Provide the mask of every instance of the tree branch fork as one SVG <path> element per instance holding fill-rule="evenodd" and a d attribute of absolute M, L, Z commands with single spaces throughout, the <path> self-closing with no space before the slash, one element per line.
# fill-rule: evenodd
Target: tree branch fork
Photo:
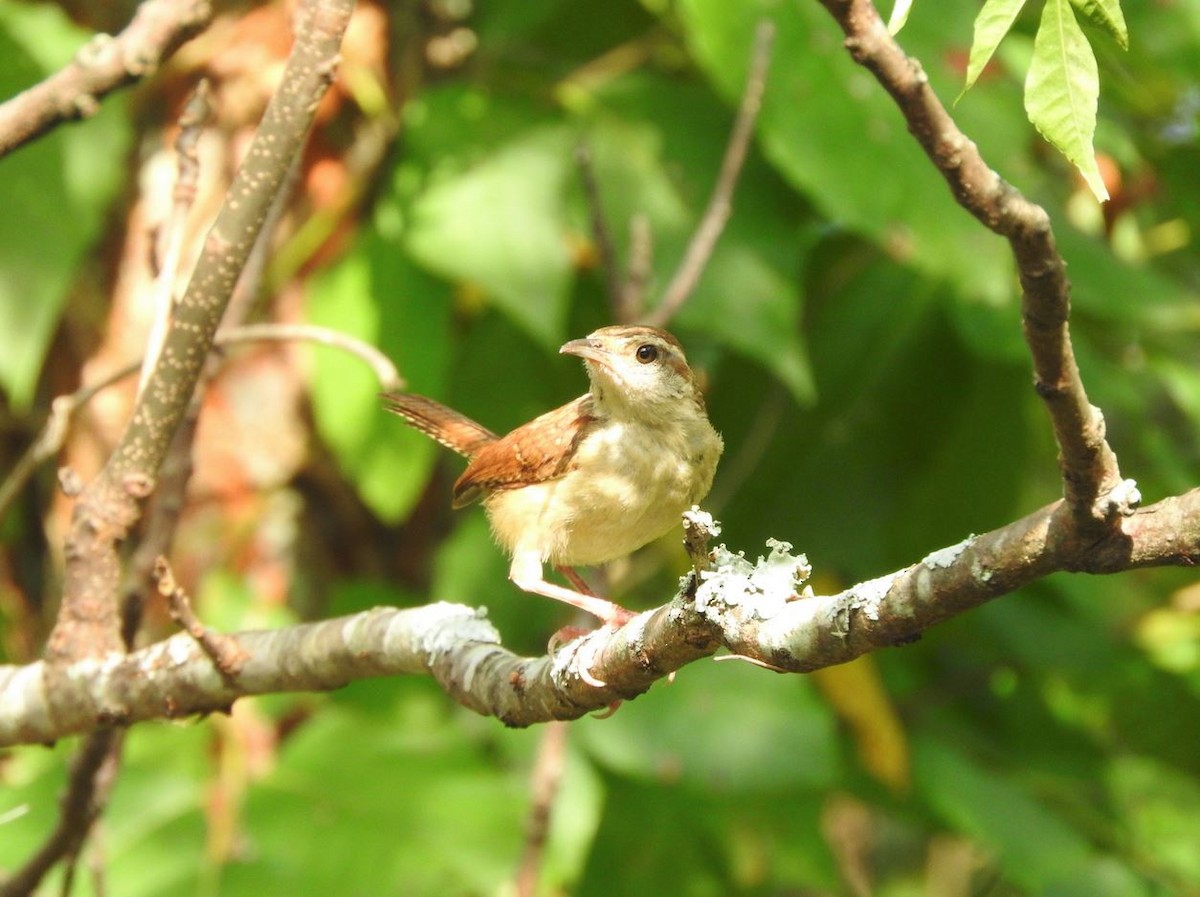
<path fill-rule="evenodd" d="M 46 742 L 108 726 L 226 711 L 239 698 L 272 693 L 333 690 L 365 677 L 429 674 L 459 703 L 514 727 L 574 718 L 644 693 L 656 681 L 721 649 L 782 672 L 806 672 L 847 661 L 880 648 L 910 643 L 932 625 L 1057 571 L 1111 573 L 1147 566 L 1200 564 L 1200 488 L 1135 511 L 1100 543 L 1074 533 L 1073 518 L 1061 500 L 997 530 L 936 550 L 916 564 L 829 596 L 815 596 L 801 587 L 809 567 L 786 543 L 771 542 L 769 555 L 753 563 L 721 546 L 709 551 L 706 537 L 692 545 L 700 571 L 685 578 L 679 595 L 617 629 L 597 629 L 540 658 L 521 657 L 505 649 L 485 610 L 442 602 L 411 609 L 378 608 L 352 616 L 272 630 L 243 632 L 223 637 L 242 660 L 235 670 L 226 669 L 194 628 L 130 653 L 112 652 L 59 667 L 40 661 L 23 666 L 0 666 L 0 746 Z"/>

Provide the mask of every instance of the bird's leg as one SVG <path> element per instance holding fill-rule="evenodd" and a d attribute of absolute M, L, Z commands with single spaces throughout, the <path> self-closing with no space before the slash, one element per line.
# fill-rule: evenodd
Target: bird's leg
<path fill-rule="evenodd" d="M 542 561 L 538 555 L 519 551 L 514 554 L 508 577 L 516 586 L 524 591 L 561 601 L 599 618 L 604 625 L 621 626 L 635 615 L 631 611 L 593 594 L 576 572 L 570 568 L 559 568 L 580 590 L 569 589 L 544 580 Z"/>
<path fill-rule="evenodd" d="M 596 596 L 597 594 L 573 567 L 565 565 L 556 565 L 555 569 L 567 579 L 578 592 L 585 595 Z"/>

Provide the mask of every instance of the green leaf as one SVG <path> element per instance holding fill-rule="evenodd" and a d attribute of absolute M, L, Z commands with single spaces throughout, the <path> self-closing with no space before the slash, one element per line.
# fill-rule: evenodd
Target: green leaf
<path fill-rule="evenodd" d="M 681 671 L 669 687 L 656 687 L 651 693 L 625 706 L 609 720 L 581 720 L 574 731 L 600 763 L 617 774 L 650 782 L 674 781 L 707 794 L 769 794 L 784 788 L 827 788 L 838 775 L 840 764 L 832 714 L 808 680 L 790 680 L 764 675 L 763 671 L 737 662 L 695 664 Z M 708 725 L 713 718 L 723 721 L 719 726 Z"/>
<path fill-rule="evenodd" d="M 409 262 L 398 247 L 371 232 L 336 266 L 313 279 L 308 312 L 310 321 L 352 335 L 379 347 L 396 362 L 410 389 L 439 395 L 449 363 L 451 306 L 445 286 L 436 282 Z M 359 359 L 333 348 L 314 347 L 316 364 L 311 390 L 316 427 L 371 510 L 387 520 L 403 520 L 421 493 L 436 459 L 436 444 L 381 410 L 378 397 L 380 386 L 373 373 Z"/>
<path fill-rule="evenodd" d="M 975 20 L 973 40 L 964 85 L 959 95 L 959 99 L 971 88 L 990 60 L 1000 42 L 1008 32 L 1024 5 L 1026 0 L 987 0 Z"/>
<path fill-rule="evenodd" d="M 1098 200 L 1105 201 L 1109 197 L 1096 162 L 1093 144 L 1099 89 L 1099 79 L 1095 56 L 1072 11 L 1070 0 L 1047 0 L 1034 44 L 1034 55 L 1026 78 L 1025 103 L 1027 114 L 1039 132 L 1077 168 Z"/>
<path fill-rule="evenodd" d="M 902 261 L 957 284 L 966 294 L 995 300 L 1011 291 L 1011 267 L 1004 243 L 978 228 L 952 198 L 945 184 L 906 129 L 902 116 L 886 93 L 838 47 L 828 15 L 816 4 L 781 5 L 767 0 L 733 4 L 723 0 L 684 0 L 677 6 L 690 51 L 731 104 L 742 92 L 756 22 L 765 16 L 773 19 L 778 33 L 758 126 L 759 148 L 783 178 L 838 228 L 863 234 Z"/>
<path fill-rule="evenodd" d="M 392 893 L 411 895 L 481 895 L 498 893 L 512 874 L 513 857 L 519 855 L 526 799 L 523 781 L 495 765 L 460 734 L 442 709 L 442 698 L 430 687 L 413 693 L 390 719 L 347 712 L 347 708 L 330 706 L 287 740 L 270 775 L 249 793 L 244 812 L 245 836 L 250 847 L 223 869 L 221 894 L 234 895 L 274 893 L 358 895 Z"/>
<path fill-rule="evenodd" d="M 104 212 L 124 176 L 129 135 L 122 96 L 106 98 L 97 115 L 84 122 L 59 129 L 0 159 L 0 224 L 0 384 L 16 408 L 28 407 L 51 339 L 79 265 L 102 230 Z M 5 3 L 0 6 L 0 96 L 13 96 L 64 64 L 89 36 L 68 21 L 60 11 Z"/>
<path fill-rule="evenodd" d="M 999 850 L 1007 876 L 1032 891 L 1044 894 L 1048 885 L 1071 882 L 1086 867 L 1093 854 L 1083 836 L 1031 796 L 1018 784 L 980 766 L 960 750 L 926 736 L 914 741 L 914 768 L 920 791 L 947 823 Z"/>
<path fill-rule="evenodd" d="M 572 270 L 567 244 L 563 192 L 572 157 L 570 132 L 561 126 L 537 127 L 506 144 L 466 170 L 436 181 L 417 198 L 405 242 L 410 254 L 432 272 L 480 287 L 504 313 L 545 347 L 555 347 L 562 341 Z"/>
<path fill-rule="evenodd" d="M 1126 23 L 1118 0 L 1071 0 L 1073 6 L 1093 24 L 1105 30 L 1122 48 L 1127 50 L 1129 41 Z"/>

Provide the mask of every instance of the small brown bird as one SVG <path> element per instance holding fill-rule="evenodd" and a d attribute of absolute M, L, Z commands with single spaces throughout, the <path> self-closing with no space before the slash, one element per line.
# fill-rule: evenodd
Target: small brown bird
<path fill-rule="evenodd" d="M 608 326 L 563 345 L 559 352 L 583 358 L 590 382 L 590 392 L 500 437 L 461 414 L 427 397 L 393 392 L 382 397 L 386 408 L 471 462 L 452 488 L 454 508 L 482 499 L 497 542 L 512 555 L 509 579 L 522 590 L 563 601 L 611 623 L 624 622 L 630 612 L 589 592 L 572 567 L 599 564 L 624 556 L 665 534 L 680 521 L 681 513 L 707 496 L 724 443 L 707 418 L 704 402 L 678 340 L 664 330 L 643 326 Z M 579 591 L 545 581 L 543 564 L 552 563 L 578 587 Z"/>

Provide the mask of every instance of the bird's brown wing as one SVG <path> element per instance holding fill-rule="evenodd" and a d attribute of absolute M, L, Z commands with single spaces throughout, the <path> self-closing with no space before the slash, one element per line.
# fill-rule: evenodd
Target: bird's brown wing
<path fill-rule="evenodd" d="M 470 459 L 479 454 L 484 447 L 498 441 L 499 437 L 464 415 L 432 399 L 420 395 L 408 393 L 382 393 L 381 398 L 386 409 L 402 417 L 412 426 L 448 448 Z"/>
<path fill-rule="evenodd" d="M 594 419 L 591 394 L 586 394 L 571 402 L 544 414 L 480 449 L 454 487 L 454 507 L 461 507 L 481 498 L 492 491 L 543 482 L 562 476 L 569 469 L 576 445 L 587 425 Z"/>

